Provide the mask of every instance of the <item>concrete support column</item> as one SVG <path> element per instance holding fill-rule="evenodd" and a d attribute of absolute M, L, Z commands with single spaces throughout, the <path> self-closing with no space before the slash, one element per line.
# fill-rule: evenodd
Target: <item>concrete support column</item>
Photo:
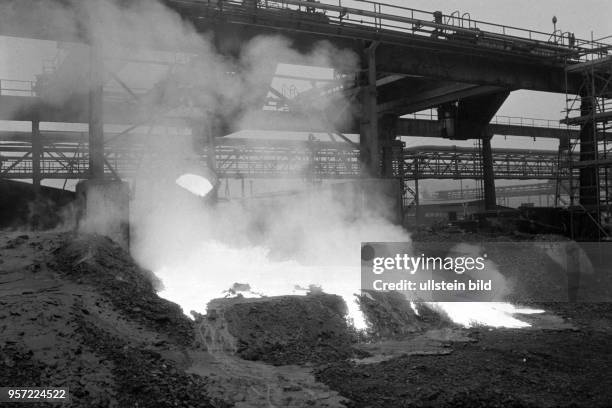
<path fill-rule="evenodd" d="M 594 209 L 598 203 L 599 197 L 599 191 L 597 179 L 597 168 L 593 166 L 580 168 L 579 179 L 579 201 L 581 205 L 590 210 Z M 586 120 L 581 127 L 580 134 L 580 161 L 585 161 L 596 160 L 597 156 L 597 150 L 596 141 L 594 135 L 594 123 L 590 120 Z M 592 98 L 583 94 L 581 101 L 581 116 L 587 116 L 592 114 L 594 108 Z"/>
<path fill-rule="evenodd" d="M 495 185 L 493 165 L 493 158 L 491 144 L 491 135 L 484 135 L 482 138 L 482 169 L 485 205 L 485 210 L 494 210 L 496 207 L 496 202 Z"/>
<path fill-rule="evenodd" d="M 103 95 L 104 73 L 103 61 L 98 46 L 92 45 L 90 48 L 90 76 L 89 105 L 89 167 L 90 179 L 102 179 L 104 176 L 104 150 L 103 105 Z"/>
<path fill-rule="evenodd" d="M 365 84 L 362 84 L 361 94 L 362 114 L 360 125 L 360 153 L 362 164 L 362 171 L 364 176 L 369 177 L 380 177 L 380 161 L 378 137 L 378 112 L 377 101 L 376 78 L 376 50 L 378 43 L 375 42 L 365 49 L 365 54 L 363 60 L 367 73 Z"/>
<path fill-rule="evenodd" d="M 31 133 L 32 159 L 32 163 L 33 185 L 36 192 L 40 189 L 41 181 L 41 161 L 43 150 L 41 137 L 40 132 L 40 122 L 37 120 L 32 121 L 31 129 Z"/>

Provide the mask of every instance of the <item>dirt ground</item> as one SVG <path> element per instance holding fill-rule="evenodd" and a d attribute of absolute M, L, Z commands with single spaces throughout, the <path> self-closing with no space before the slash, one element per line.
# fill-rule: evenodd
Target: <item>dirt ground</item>
<path fill-rule="evenodd" d="M 71 407 L 244 407 L 343 407 L 342 398 L 323 384 L 315 381 L 311 367 L 287 366 L 277 367 L 259 362 L 246 361 L 211 344 L 206 345 L 193 320 L 185 316 L 177 305 L 160 298 L 155 293 L 156 280 L 151 274 L 137 267 L 127 253 L 109 239 L 93 235 L 79 236 L 66 233 L 38 232 L 5 232 L 0 234 L 0 386 L 31 387 L 70 387 Z M 21 406 L 15 402 L 0 406 Z M 32 404 L 42 406 L 53 406 L 49 404 Z"/>
<path fill-rule="evenodd" d="M 300 322 L 293 319 L 290 330 L 278 326 L 273 335 L 266 328 L 266 324 L 282 325 L 283 320 L 268 316 L 285 309 L 307 315 L 320 306 L 288 307 L 283 299 L 279 308 L 244 306 L 253 318 L 245 319 L 239 314 L 232 317 L 241 324 L 211 337 L 203 336 L 200 325 L 183 315 L 178 306 L 155 295 L 156 278 L 136 266 L 127 253 L 107 238 L 50 232 L 0 232 L 0 386 L 70 386 L 71 407 L 402 407 L 605 407 L 612 406 L 612 306 L 604 303 L 555 303 L 534 305 L 547 311 L 546 315 L 530 317 L 533 327 L 526 329 L 459 328 L 437 319 L 415 325 L 415 330 L 402 330 L 389 326 L 390 332 L 402 334 L 393 340 L 378 338 L 376 342 L 358 343 L 354 332 L 341 333 L 338 321 L 320 323 L 324 330 L 288 343 L 274 340 L 292 333 Z M 225 346 L 260 330 L 268 334 L 255 336 L 247 356 Z M 336 304 L 327 306 L 337 314 L 344 309 Z M 321 322 L 314 320 L 304 327 L 314 327 Z M 245 333 L 234 332 L 240 326 Z"/>
<path fill-rule="evenodd" d="M 484 328 L 464 330 L 465 334 L 476 341 L 449 344 L 450 353 L 441 355 L 406 355 L 376 364 L 362 365 L 349 362 L 332 363 L 318 369 L 317 378 L 352 401 L 347 406 L 354 407 L 609 407 L 612 403 L 612 328 L 610 320 L 610 304 L 600 305 L 584 305 L 574 308 L 545 305 L 570 319 L 577 328 L 568 330 L 521 329 L 517 330 Z"/>

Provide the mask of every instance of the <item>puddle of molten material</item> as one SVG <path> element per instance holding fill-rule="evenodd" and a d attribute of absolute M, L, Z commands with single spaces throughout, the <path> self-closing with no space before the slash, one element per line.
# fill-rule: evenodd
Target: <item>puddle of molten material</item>
<path fill-rule="evenodd" d="M 431 302 L 426 305 L 437 312 L 446 316 L 455 323 L 467 328 L 477 326 L 486 326 L 500 328 L 526 328 L 532 325 L 528 322 L 520 319 L 515 315 L 531 315 L 544 313 L 544 310 L 536 309 L 522 308 L 516 307 L 510 303 L 496 302 Z"/>
<path fill-rule="evenodd" d="M 361 283 L 359 271 L 355 272 L 355 268 L 334 266 L 307 266 L 294 261 L 275 261 L 270 259 L 266 249 L 261 247 L 235 248 L 216 241 L 204 241 L 199 244 L 198 249 L 178 259 L 172 260 L 154 272 L 164 283 L 166 289 L 158 294 L 163 297 L 179 304 L 188 316 L 191 309 L 204 314 L 208 301 L 225 296 L 234 283 L 249 284 L 250 292 L 240 293 L 247 298 L 260 295 L 273 296 L 306 293 L 297 288 L 307 288 L 311 284 L 320 285 L 325 292 L 342 296 L 348 307 L 349 316 L 357 329 L 367 328 L 364 317 L 354 299 L 354 293 L 358 292 Z M 485 326 L 500 328 L 527 328 L 531 326 L 530 320 L 524 317 L 543 313 L 543 310 L 518 307 L 509 303 L 493 302 L 428 302 L 427 306 L 455 323 L 464 327 Z"/>
<path fill-rule="evenodd" d="M 187 316 L 191 310 L 201 313 L 205 313 L 207 303 L 213 299 L 226 296 L 229 290 L 235 283 L 248 284 L 251 289 L 247 292 L 239 292 L 244 297 L 295 295 L 305 295 L 307 291 L 298 288 L 307 288 L 311 285 L 319 285 L 325 293 L 340 295 L 347 305 L 348 313 L 356 328 L 363 329 L 366 325 L 359 307 L 355 301 L 354 294 L 359 291 L 360 283 L 359 268 L 355 273 L 355 268 L 334 266 L 315 266 L 303 265 L 295 261 L 273 261 L 268 256 L 268 251 L 262 247 L 235 248 L 216 241 L 205 241 L 200 243 L 198 250 L 185 255 L 179 259 L 169 260 L 166 265 L 156 270 L 155 274 L 163 281 L 165 289 L 159 295 L 180 305 Z"/>

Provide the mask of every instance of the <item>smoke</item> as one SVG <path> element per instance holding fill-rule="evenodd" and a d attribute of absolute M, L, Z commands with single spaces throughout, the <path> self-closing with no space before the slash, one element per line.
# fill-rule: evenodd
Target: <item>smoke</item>
<path fill-rule="evenodd" d="M 82 108 L 87 93 L 101 82 L 123 97 L 117 101 L 115 111 L 128 116 L 129 122 L 147 124 L 145 135 L 112 137 L 107 143 L 116 146 L 129 142 L 142 146 L 143 154 L 132 159 L 140 160 L 138 172 L 133 178 L 131 211 L 133 255 L 144 267 L 154 271 L 165 283 L 164 295 L 187 310 L 203 311 L 207 302 L 234 288 L 249 288 L 248 294 L 280 295 L 305 292 L 305 288 L 319 286 L 325 291 L 343 296 L 358 328 L 364 325 L 352 296 L 360 287 L 360 241 L 407 242 L 409 238 L 405 231 L 389 222 L 387 205 L 382 202 L 367 206 L 362 205 L 370 195 L 358 189 L 335 187 L 324 189 L 310 188 L 309 193 L 283 200 L 211 205 L 179 186 L 175 181 L 183 174 L 201 175 L 202 166 L 199 147 L 215 133 L 226 133 L 258 123 L 266 98 L 276 98 L 280 105 L 312 112 L 306 118 L 282 124 L 291 131 L 309 128 L 333 129 L 352 113 L 350 99 L 341 91 L 330 97 L 321 97 L 329 91 L 315 81 L 309 86 L 303 85 L 299 95 L 285 95 L 274 87 L 273 79 L 281 63 L 306 67 L 331 68 L 342 74 L 359 72 L 358 57 L 350 50 L 339 49 L 324 41 L 313 44 L 307 52 L 297 51 L 289 39 L 281 36 L 260 36 L 247 40 L 238 37 L 221 46 L 212 33 L 202 34 L 173 11 L 156 0 L 19 1 L 1 4 L 0 24 L 16 33 L 23 31 L 45 32 L 49 27 L 61 27 L 64 35 L 64 59 L 55 73 L 42 77 L 38 87 L 39 94 L 46 102 L 68 112 Z M 470 314 L 482 314 L 478 321 L 486 320 L 491 311 L 474 303 L 475 309 L 463 310 L 437 304 L 457 321 L 466 318 L 465 325 L 471 324 Z M 171 129 L 163 127 L 160 117 L 178 118 L 187 113 L 192 119 Z M 84 41 L 93 45 L 105 67 L 91 66 L 91 48 L 77 44 Z M 98 82 L 89 75 L 93 68 L 103 74 Z M 164 62 L 152 68 L 150 59 Z"/>
<path fill-rule="evenodd" d="M 54 73 L 41 75 L 36 88 L 38 94 L 48 104 L 68 110 L 78 110 L 86 100 L 87 92 L 100 83 L 90 76 L 91 48 L 83 43 L 92 44 L 104 63 L 101 81 L 128 97 L 123 106 L 132 112 L 134 124 L 161 115 L 187 111 L 208 118 L 209 122 L 222 121 L 232 129 L 244 128 L 257 119 L 265 98 L 269 95 L 271 82 L 279 63 L 297 64 L 313 67 L 334 67 L 339 73 L 356 72 L 358 57 L 350 50 L 338 49 L 326 41 L 315 42 L 307 53 L 301 53 L 293 49 L 292 40 L 278 35 L 259 36 L 248 40 L 237 38 L 213 38 L 214 34 L 198 31 L 177 13 L 156 0 L 86 0 L 82 1 L 34 0 L 6 2 L 0 5 L 0 22 L 7 32 L 51 35 L 60 29 L 62 41 L 60 48 L 62 56 Z M 324 118 L 310 117 L 305 125 L 323 127 L 330 121 L 335 124 L 346 118 L 338 103 L 338 98 L 317 98 L 316 82 L 312 90 L 313 98 L 289 101 L 295 107 L 316 107 L 317 112 L 329 114 Z M 119 81 L 124 82 L 138 94 L 138 100 L 130 100 Z M 162 61 L 167 65 L 138 64 L 138 61 Z M 101 62 L 93 59 L 96 70 Z M 224 48 L 223 55 L 216 48 Z"/>
<path fill-rule="evenodd" d="M 427 302 L 426 306 L 443 315 L 455 323 L 465 327 L 483 326 L 513 328 L 522 328 L 531 327 L 530 323 L 521 320 L 521 315 L 541 314 L 544 310 L 528 308 L 520 308 L 508 303 L 494 301 L 504 298 L 512 292 L 512 285 L 500 271 L 499 266 L 488 258 L 484 263 L 486 267 L 486 278 L 492 282 L 493 292 L 484 292 L 479 296 L 471 295 L 474 301 L 466 302 Z M 479 245 L 461 243 L 451 248 L 451 254 L 476 257 L 483 253 Z M 466 272 L 466 277 L 477 278 L 479 276 L 472 276 L 471 272 Z"/>
<path fill-rule="evenodd" d="M 324 291 L 341 295 L 347 301 L 352 317 L 361 319 L 352 295 L 360 289 L 360 241 L 365 240 L 384 240 L 405 241 L 409 238 L 400 227 L 394 226 L 377 214 L 364 212 L 358 220 L 347 218 L 346 207 L 332 197 L 329 190 L 318 190 L 309 195 L 280 200 L 250 203 L 247 207 L 240 203 L 224 203 L 206 208 L 195 196 L 180 194 L 167 195 L 162 203 L 159 196 L 155 203 L 136 197 L 135 205 L 146 205 L 147 209 L 139 207 L 135 212 L 140 219 L 134 219 L 138 233 L 132 251 L 146 268 L 154 270 L 162 279 L 166 287 L 165 296 L 181 303 L 186 310 L 202 311 L 209 300 L 222 296 L 235 283 L 249 284 L 252 292 L 267 295 L 303 294 L 310 285 L 320 286 Z"/>
<path fill-rule="evenodd" d="M 249 287 L 249 294 L 277 295 L 300 294 L 315 286 L 344 297 L 354 318 L 360 319 L 353 295 L 360 287 L 360 244 L 362 240 L 405 241 L 409 238 L 402 229 L 389 223 L 386 212 L 358 205 L 367 194 L 358 189 L 341 189 L 342 200 L 338 200 L 335 188 L 310 189 L 310 193 L 284 200 L 210 204 L 179 186 L 175 181 L 183 174 L 202 175 L 201 146 L 212 133 L 250 125 L 262 110 L 266 98 L 274 98 L 293 109 L 308 108 L 312 113 L 304 124 L 293 123 L 295 131 L 304 126 L 328 127 L 346 118 L 349 102 L 341 92 L 331 99 L 320 95 L 326 91 L 316 82 L 302 86 L 302 95 L 278 96 L 280 89 L 270 90 L 280 63 L 344 73 L 358 72 L 358 60 L 353 51 L 338 49 L 328 42 L 315 43 L 306 53 L 297 51 L 290 40 L 281 36 L 259 36 L 249 40 L 240 40 L 240 46 L 228 53 L 220 53 L 210 35 L 199 33 L 176 13 L 155 1 L 133 1 L 129 2 L 88 0 L 67 5 L 49 0 L 47 6 L 30 10 L 27 25 L 54 15 L 76 43 L 85 33 L 104 63 L 101 82 L 114 91 L 106 97 L 122 94 L 117 103 L 122 113 L 130 112 L 132 123 L 144 122 L 137 130 L 140 135 L 107 136 L 107 144 L 118 147 L 128 143 L 142 147 L 138 170 L 132 181 L 131 224 L 132 254 L 142 266 L 155 272 L 163 281 L 165 290 L 162 295 L 180 304 L 186 310 L 204 311 L 207 302 L 233 288 Z M 63 44 L 65 56 L 56 73 L 46 76 L 39 86 L 40 94 L 47 103 L 63 108 L 70 104 L 78 105 L 97 82 L 90 77 L 90 47 L 76 44 Z M 190 131 L 164 127 L 160 116 L 177 118 L 185 114 L 191 115 Z M 153 67 L 143 60 L 163 60 L 165 65 Z M 130 96 L 123 85 L 128 86 L 135 94 Z"/>

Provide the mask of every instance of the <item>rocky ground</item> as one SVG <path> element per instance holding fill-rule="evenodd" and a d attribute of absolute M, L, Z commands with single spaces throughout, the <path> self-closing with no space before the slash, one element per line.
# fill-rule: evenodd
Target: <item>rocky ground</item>
<path fill-rule="evenodd" d="M 288 366 L 278 367 L 242 359 L 206 340 L 194 321 L 185 316 L 177 305 L 160 298 L 155 294 L 156 279 L 148 272 L 137 267 L 126 252 L 110 240 L 100 236 L 45 232 L 5 232 L 0 235 L 0 386 L 40 386 L 69 387 L 72 400 L 67 406 L 76 407 L 281 407 L 342 407 L 342 397 L 314 379 L 311 367 Z M 296 362 L 298 348 L 294 348 L 295 353 L 284 353 Z M 314 356 L 312 351 L 303 356 Z"/>
<path fill-rule="evenodd" d="M 69 386 L 74 407 L 350 407 L 606 407 L 612 405 L 612 306 L 604 303 L 554 303 L 537 305 L 549 313 L 527 318 L 534 326 L 519 330 L 457 327 L 439 315 L 423 313 L 417 318 L 396 299 L 363 298 L 364 306 L 375 317 L 378 336 L 359 334 L 347 327 L 343 321 L 344 306 L 335 295 L 312 294 L 303 298 L 285 297 L 256 300 L 235 299 L 214 301 L 207 315 L 186 318 L 178 306 L 155 295 L 158 283 L 153 275 L 137 267 L 127 253 L 105 237 L 51 232 L 0 232 L 0 386 Z"/>

